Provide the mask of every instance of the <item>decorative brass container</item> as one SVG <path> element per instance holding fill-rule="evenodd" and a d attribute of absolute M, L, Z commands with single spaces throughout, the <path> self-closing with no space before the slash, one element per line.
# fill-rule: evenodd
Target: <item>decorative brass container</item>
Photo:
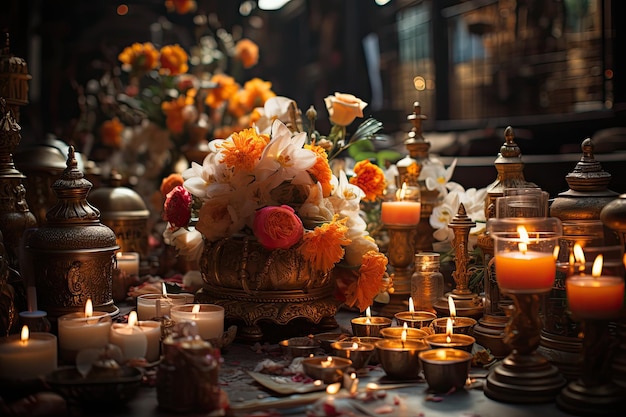
<path fill-rule="evenodd" d="M 58 201 L 47 213 L 47 224 L 34 231 L 28 238 L 27 248 L 33 258 L 37 260 L 33 266 L 40 308 L 48 312 L 49 316 L 53 321 L 65 314 L 84 311 L 87 299 L 91 298 L 95 310 L 116 314 L 120 311 L 112 302 L 112 276 L 115 251 L 119 249 L 114 232 L 100 222 L 98 209 L 90 205 L 86 199 L 92 184 L 84 178 L 83 173 L 78 169 L 73 147 L 69 146 L 67 166 L 62 175 L 52 186 Z"/>
<path fill-rule="evenodd" d="M 511 300 L 502 295 L 497 284 L 493 262 L 493 240 L 486 231 L 478 236 L 478 245 L 483 252 L 485 269 L 484 288 L 485 295 L 483 309 L 483 316 L 479 321 L 474 330 L 474 336 L 479 344 L 489 349 L 495 357 L 502 358 L 510 353 L 510 348 L 503 342 L 505 327 L 508 320 L 505 313 L 506 309 L 512 304 Z M 536 184 L 526 181 L 523 172 L 524 164 L 522 160 L 521 151 L 515 141 L 513 128 L 509 126 L 504 131 L 505 140 L 495 161 L 495 165 L 497 172 L 497 179 L 487 187 L 487 197 L 485 203 L 486 220 L 495 217 L 496 198 L 504 196 L 504 190 L 508 188 L 537 188 Z"/>
<path fill-rule="evenodd" d="M 0 58 L 0 97 L 5 97 L 8 107 L 19 124 L 20 118 L 20 107 L 28 104 L 28 95 L 29 81 L 32 77 L 28 72 L 28 66 L 26 61 L 22 58 L 14 56 L 10 51 L 10 38 L 9 33 L 4 32 L 4 43 Z"/>
<path fill-rule="evenodd" d="M 328 329 L 336 328 L 337 324 L 334 318 L 339 304 L 333 294 L 335 285 L 330 273 L 313 270 L 294 249 L 284 250 L 265 250 L 256 239 L 248 236 L 233 236 L 212 243 L 205 241 L 204 252 L 200 261 L 200 267 L 205 285 L 196 294 L 196 302 L 222 305 L 225 309 L 225 318 L 243 321 L 244 325 L 238 333 L 239 338 L 248 342 L 263 341 L 264 335 L 258 322 L 267 321 L 280 325 L 285 325 L 297 318 L 303 318 Z"/>
<path fill-rule="evenodd" d="M 129 188 L 121 186 L 121 176 L 117 173 L 112 173 L 109 186 L 105 186 L 94 189 L 90 194 L 90 202 L 100 210 L 100 217 L 102 222 L 113 230 L 117 237 L 117 242 L 122 252 L 138 252 L 142 258 L 146 259 L 148 255 L 148 221 L 150 214 L 144 201 L 138 193 Z"/>

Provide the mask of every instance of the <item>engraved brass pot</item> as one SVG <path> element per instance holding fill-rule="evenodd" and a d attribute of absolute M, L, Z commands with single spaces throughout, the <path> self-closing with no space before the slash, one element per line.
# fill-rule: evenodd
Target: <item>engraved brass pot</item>
<path fill-rule="evenodd" d="M 225 318 L 243 321 L 245 326 L 238 333 L 239 338 L 250 342 L 263 340 L 264 336 L 258 322 L 266 320 L 283 326 L 295 318 L 303 318 L 317 324 L 321 323 L 327 328 L 336 328 L 334 319 L 339 303 L 333 295 L 334 283 L 330 273 L 325 273 L 314 269 L 294 249 L 282 250 L 265 250 L 254 237 L 244 236 L 234 236 L 214 242 L 205 242 L 205 249 L 199 264 L 205 285 L 196 295 L 197 301 L 222 305 L 225 309 Z"/>

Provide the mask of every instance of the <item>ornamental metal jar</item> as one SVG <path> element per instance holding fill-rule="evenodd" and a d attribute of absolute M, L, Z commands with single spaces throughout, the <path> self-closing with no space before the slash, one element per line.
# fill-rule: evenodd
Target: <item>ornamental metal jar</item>
<path fill-rule="evenodd" d="M 39 308 L 48 312 L 52 322 L 60 316 L 68 313 L 84 311 L 85 305 L 88 299 L 92 300 L 94 310 L 117 314 L 120 310 L 113 304 L 112 293 L 112 279 L 115 251 L 119 249 L 114 231 L 99 221 L 100 211 L 88 203 L 86 198 L 92 185 L 78 168 L 73 146 L 69 146 L 67 166 L 62 175 L 52 186 L 57 198 L 56 204 L 48 210 L 45 225 L 36 230 L 27 239 L 27 249 L 29 254 L 35 261 L 33 265 Z"/>
<path fill-rule="evenodd" d="M 142 197 L 132 189 L 121 185 L 121 174 L 113 172 L 108 185 L 96 188 L 90 194 L 90 200 L 100 211 L 101 221 L 115 232 L 121 252 L 137 252 L 145 260 L 148 256 L 148 221 L 150 213 Z"/>

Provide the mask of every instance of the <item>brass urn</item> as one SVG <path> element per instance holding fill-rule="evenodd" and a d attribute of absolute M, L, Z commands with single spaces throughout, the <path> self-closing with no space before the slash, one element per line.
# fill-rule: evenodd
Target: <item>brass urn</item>
<path fill-rule="evenodd" d="M 90 193 L 90 202 L 100 210 L 101 221 L 115 232 L 121 252 L 137 252 L 145 260 L 148 256 L 148 221 L 150 213 L 142 197 L 132 189 L 121 185 L 121 174 L 112 171 L 108 186 L 102 186 L 95 189 Z"/>
<path fill-rule="evenodd" d="M 87 202 L 87 197 L 92 185 L 78 168 L 73 146 L 70 146 L 65 170 L 60 178 L 56 180 L 52 186 L 58 202 L 47 211 L 46 224 L 30 234 L 27 243 L 27 249 L 31 257 L 36 260 L 33 265 L 39 307 L 47 312 L 52 321 L 65 314 L 84 311 L 87 300 L 91 299 L 95 310 L 116 314 L 120 311 L 113 303 L 112 294 L 112 275 L 115 258 L 115 251 L 119 250 L 114 232 L 107 226 L 100 223 L 100 211 Z"/>

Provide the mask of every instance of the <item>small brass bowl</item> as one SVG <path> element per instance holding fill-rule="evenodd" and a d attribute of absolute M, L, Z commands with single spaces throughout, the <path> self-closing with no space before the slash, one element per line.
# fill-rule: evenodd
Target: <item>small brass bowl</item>
<path fill-rule="evenodd" d="M 380 337 L 380 330 L 383 328 L 390 327 L 392 322 L 390 318 L 378 316 L 374 317 L 361 317 L 352 318 L 351 323 L 352 331 L 355 336 L 366 337 Z"/>
<path fill-rule="evenodd" d="M 380 360 L 383 369 L 388 377 L 392 379 L 405 380 L 413 380 L 419 378 L 421 369 L 419 358 L 419 353 L 429 349 L 428 344 L 422 340 L 408 340 L 403 342 L 398 339 L 381 339 L 375 344 Z"/>
<path fill-rule="evenodd" d="M 377 341 L 383 339 L 380 337 L 362 337 L 354 336 L 349 339 L 344 341 L 348 341 L 362 343 L 366 343 L 375 345 Z M 374 366 L 380 364 L 380 358 L 379 360 L 378 350 L 375 348 L 372 356 L 369 361 L 369 364 Z"/>
<path fill-rule="evenodd" d="M 427 328 L 431 324 L 433 320 L 437 318 L 436 314 L 428 311 L 417 311 L 413 312 L 407 311 L 399 312 L 394 315 L 394 316 L 398 325 L 403 326 L 405 322 L 408 327 L 415 328 Z"/>
<path fill-rule="evenodd" d="M 390 327 L 381 329 L 381 337 L 388 339 L 401 339 L 402 334 L 405 329 L 402 327 Z M 406 338 L 408 340 L 416 340 L 423 339 L 429 334 L 425 331 L 420 329 L 414 328 L 407 328 L 406 331 L 407 331 Z"/>
<path fill-rule="evenodd" d="M 319 380 L 326 384 L 330 384 L 341 381 L 344 373 L 348 368 L 352 366 L 352 360 L 336 356 L 329 356 L 327 357 L 311 357 L 303 359 L 301 363 L 305 374 L 314 379 Z"/>
<path fill-rule="evenodd" d="M 450 335 L 450 342 L 447 341 L 447 335 L 443 333 L 438 333 L 429 335 L 423 339 L 429 344 L 432 349 L 443 348 L 450 348 L 463 350 L 471 353 L 474 344 L 476 339 L 474 337 L 463 334 L 454 334 Z"/>
<path fill-rule="evenodd" d="M 333 348 L 331 347 L 332 343 L 344 340 L 350 337 L 350 335 L 345 333 L 339 333 L 327 332 L 325 333 L 321 333 L 314 335 L 314 339 L 317 340 L 323 350 L 327 353 L 333 353 Z"/>
<path fill-rule="evenodd" d="M 456 317 L 453 321 L 453 334 L 464 334 L 472 336 L 473 334 L 473 330 L 477 322 L 475 319 L 468 317 Z M 436 333 L 446 333 L 446 329 L 448 317 L 434 319 L 431 325 Z"/>
<path fill-rule="evenodd" d="M 286 339 L 279 342 L 279 346 L 284 354 L 293 357 L 291 358 L 300 357 L 308 357 L 314 355 L 320 347 L 319 342 L 312 337 L 293 337 L 295 338 Z"/>
<path fill-rule="evenodd" d="M 375 348 L 374 344 L 361 342 L 349 341 L 340 341 L 330 344 L 333 350 L 335 355 L 343 358 L 350 359 L 355 370 L 359 370 L 366 366 L 375 352 Z"/>
<path fill-rule="evenodd" d="M 431 391 L 442 393 L 450 391 L 453 387 L 459 389 L 464 387 L 468 377 L 471 364 L 472 354 L 463 350 L 448 348 L 432 349 L 420 353 L 419 358 L 424 372 L 424 376 Z"/>

